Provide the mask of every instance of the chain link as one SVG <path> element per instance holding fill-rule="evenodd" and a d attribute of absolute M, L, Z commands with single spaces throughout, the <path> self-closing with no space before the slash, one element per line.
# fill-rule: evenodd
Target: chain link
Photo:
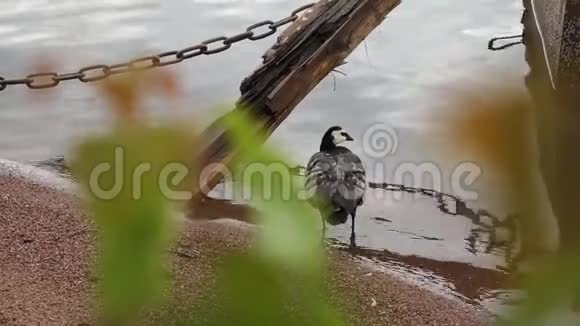
<path fill-rule="evenodd" d="M 99 81 L 116 75 L 138 70 L 146 70 L 173 65 L 201 55 L 213 55 L 230 49 L 233 44 L 246 40 L 257 41 L 275 34 L 279 28 L 297 20 L 302 12 L 313 7 L 316 3 L 312 3 L 297 8 L 288 16 L 277 21 L 267 20 L 248 26 L 244 32 L 230 36 L 221 36 L 209 39 L 198 44 L 178 50 L 168 51 L 155 55 L 138 58 L 127 62 L 112 65 L 100 64 L 83 67 L 76 72 L 72 72 L 60 74 L 56 72 L 41 72 L 32 74 L 20 79 L 6 79 L 0 76 L 0 91 L 5 90 L 8 86 L 17 85 L 24 85 L 31 89 L 44 89 L 57 87 L 62 81 L 77 80 L 86 83 Z"/>
<path fill-rule="evenodd" d="M 56 87 L 61 81 L 54 79 L 59 75 L 55 73 L 37 73 L 26 76 L 30 80 L 25 84 L 31 89 L 43 89 L 47 88 Z"/>

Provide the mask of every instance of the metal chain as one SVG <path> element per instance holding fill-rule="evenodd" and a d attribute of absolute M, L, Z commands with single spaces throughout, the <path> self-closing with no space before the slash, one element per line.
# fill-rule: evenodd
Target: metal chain
<path fill-rule="evenodd" d="M 523 32 L 522 34 L 510 36 L 492 38 L 488 43 L 488 50 L 495 51 L 497 51 L 505 49 L 515 45 L 522 44 L 524 43 L 523 39 L 524 35 Z M 498 46 L 496 46 L 496 42 L 502 40 L 510 40 L 513 39 L 521 39 L 518 41 L 512 42 Z"/>
<path fill-rule="evenodd" d="M 481 216 L 485 216 L 490 220 L 493 227 L 502 226 L 507 223 L 496 216 L 484 210 L 475 211 L 468 208 L 465 201 L 456 196 L 442 192 L 433 189 L 408 186 L 400 184 L 382 183 L 378 183 L 370 182 L 369 185 L 371 188 L 382 189 L 386 191 L 413 193 L 419 193 L 425 196 L 434 198 L 439 205 L 439 209 L 445 213 L 451 215 L 463 215 L 469 218 L 472 218 L 474 224 L 482 226 L 480 219 Z M 449 202 L 455 203 L 455 209 L 449 208 Z"/>
<path fill-rule="evenodd" d="M 372 188 L 395 192 L 418 193 L 424 196 L 433 198 L 437 202 L 437 206 L 440 211 L 446 214 L 454 216 L 460 215 L 470 220 L 476 227 L 470 231 L 469 236 L 465 239 L 469 250 L 474 254 L 478 252 L 477 243 L 481 233 L 488 233 L 489 239 L 484 252 L 489 253 L 493 250 L 504 248 L 508 265 L 514 257 L 512 257 L 512 246 L 516 240 L 517 229 L 515 215 L 509 215 L 505 218 L 501 219 L 487 211 L 481 209 L 476 211 L 468 207 L 465 201 L 453 195 L 427 188 L 415 187 L 399 184 L 370 182 L 369 185 Z M 508 232 L 508 237 L 507 241 L 498 239 L 497 231 L 501 228 L 506 228 Z M 487 218 L 488 222 L 482 220 Z"/>
<path fill-rule="evenodd" d="M 279 28 L 297 20 L 300 13 L 314 6 L 315 2 L 300 7 L 292 11 L 290 15 L 277 21 L 265 20 L 249 26 L 241 33 L 229 37 L 223 36 L 212 38 L 195 45 L 179 50 L 165 52 L 155 55 L 139 58 L 126 62 L 112 65 L 100 64 L 83 67 L 76 72 L 60 74 L 56 72 L 44 72 L 29 74 L 25 78 L 13 79 L 6 79 L 0 76 L 0 92 L 12 85 L 24 85 L 31 89 L 44 89 L 56 87 L 63 81 L 78 80 L 85 83 L 99 81 L 115 75 L 138 70 L 145 70 L 172 65 L 202 55 L 210 55 L 219 53 L 229 49 L 234 44 L 246 40 L 257 41 L 273 35 Z"/>
<path fill-rule="evenodd" d="M 424 195 L 434 197 L 440 195 L 444 195 L 451 198 L 455 200 L 460 200 L 456 197 L 448 194 L 441 193 L 435 190 L 426 188 L 413 187 L 400 184 L 382 183 L 376 183 L 370 182 L 369 185 L 373 188 L 379 188 L 388 191 L 402 192 L 413 193 L 421 193 Z"/>

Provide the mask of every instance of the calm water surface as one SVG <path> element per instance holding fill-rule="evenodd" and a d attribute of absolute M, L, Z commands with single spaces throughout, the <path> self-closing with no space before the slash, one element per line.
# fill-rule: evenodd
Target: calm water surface
<path fill-rule="evenodd" d="M 447 181 L 454 168 L 469 157 L 450 157 L 444 149 L 451 141 L 452 126 L 445 126 L 442 115 L 451 113 L 448 94 L 467 85 L 484 83 L 482 76 L 507 80 L 522 87 L 526 68 L 522 46 L 498 52 L 487 52 L 487 41 L 493 36 L 520 34 L 521 0 L 447 0 L 433 1 L 405 0 L 348 60 L 348 64 L 340 69 L 347 74 L 327 78 L 303 102 L 272 138 L 295 162 L 303 164 L 317 149 L 322 134 L 330 125 L 341 125 L 359 140 L 350 147 L 365 160 L 371 179 L 391 182 L 393 170 L 401 164 L 429 162 L 439 166 L 443 182 L 439 190 L 452 194 Z M 31 72 L 38 63 L 54 63 L 59 70 L 74 71 L 80 66 L 121 61 L 137 56 L 181 48 L 215 36 L 237 33 L 256 21 L 283 17 L 305 1 L 259 0 L 83 0 L 4 0 L 0 4 L 0 76 L 7 78 L 21 77 Z M 417 195 L 394 198 L 385 190 L 373 189 L 357 220 L 357 242 L 359 249 L 353 253 L 374 265 L 444 290 L 461 299 L 491 307 L 507 295 L 501 286 L 504 249 L 490 245 L 490 235 L 474 218 L 484 209 L 499 217 L 508 213 L 493 203 L 499 195 L 492 177 L 485 173 L 472 187 L 480 193 L 480 200 L 461 203 L 450 197 L 446 210 L 435 197 Z M 39 160 L 66 154 L 68 147 L 81 135 L 105 128 L 108 117 L 105 103 L 91 86 L 77 82 L 65 82 L 56 91 L 41 95 L 17 86 L 0 93 L 0 158 L 22 161 Z M 219 55 L 197 58 L 172 68 L 182 84 L 183 96 L 175 103 L 149 100 L 148 109 L 154 117 L 196 114 L 203 122 L 215 115 L 215 106 L 234 101 L 239 94 L 239 84 L 257 65 L 263 52 L 272 44 L 273 38 L 257 42 L 240 44 Z M 397 130 L 398 147 L 396 153 L 380 158 L 366 155 L 360 140 L 367 129 L 377 121 L 386 122 Z M 333 228 L 330 235 L 340 246 L 347 242 L 349 226 Z M 177 105 L 181 110 L 169 109 Z"/>

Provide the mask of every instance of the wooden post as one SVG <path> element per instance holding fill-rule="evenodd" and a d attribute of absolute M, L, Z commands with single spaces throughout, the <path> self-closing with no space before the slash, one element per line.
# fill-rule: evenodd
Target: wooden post
<path fill-rule="evenodd" d="M 267 137 L 282 123 L 309 92 L 350 54 L 384 19 L 400 2 L 400 0 L 321 0 L 292 24 L 279 36 L 276 44 L 263 56 L 264 62 L 254 73 L 243 81 L 241 87 L 241 97 L 235 110 L 247 110 L 258 120 L 255 132 L 261 132 Z M 237 149 L 229 144 L 227 138 L 227 130 L 223 130 L 218 119 L 202 134 L 208 145 L 202 152 L 202 166 L 206 167 L 199 183 L 205 186 L 197 190 L 192 203 L 193 215 L 203 211 L 208 212 L 209 207 L 216 208 L 216 201 L 208 198 L 206 193 L 208 189 L 213 189 L 222 179 L 222 168 L 230 163 L 237 153 Z M 240 213 L 247 210 L 243 208 Z"/>

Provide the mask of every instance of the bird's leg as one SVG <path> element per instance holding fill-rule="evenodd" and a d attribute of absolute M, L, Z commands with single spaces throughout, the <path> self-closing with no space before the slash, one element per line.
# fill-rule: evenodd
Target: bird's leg
<path fill-rule="evenodd" d="M 355 239 L 355 217 L 356 213 L 354 211 L 351 215 L 351 235 L 350 237 L 351 247 L 355 247 L 356 246 Z"/>
<path fill-rule="evenodd" d="M 322 226 L 321 235 L 321 245 L 324 246 L 326 237 L 326 222 L 323 216 L 321 215 Z"/>

